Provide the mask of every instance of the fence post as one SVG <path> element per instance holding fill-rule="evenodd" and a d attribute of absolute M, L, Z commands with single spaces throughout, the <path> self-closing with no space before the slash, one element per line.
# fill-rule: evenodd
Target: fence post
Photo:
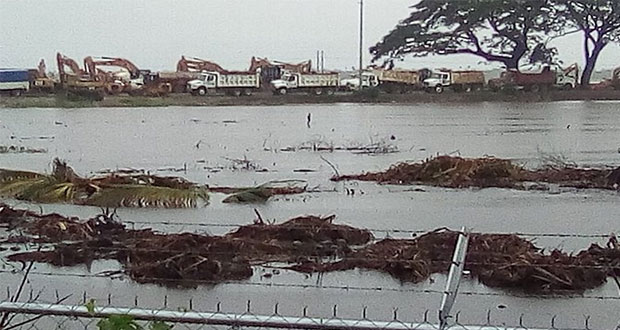
<path fill-rule="evenodd" d="M 446 284 L 446 288 L 444 292 L 439 311 L 439 316 L 440 330 L 444 330 L 448 328 L 448 320 L 451 316 L 450 313 L 455 301 L 463 271 L 466 255 L 469 237 L 469 233 L 467 228 L 463 227 L 459 233 L 452 260 Z"/>

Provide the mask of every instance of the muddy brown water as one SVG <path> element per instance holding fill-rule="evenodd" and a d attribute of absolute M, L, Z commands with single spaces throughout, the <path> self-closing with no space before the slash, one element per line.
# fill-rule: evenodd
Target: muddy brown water
<path fill-rule="evenodd" d="M 488 155 L 511 159 L 533 168 L 551 156 L 585 166 L 620 165 L 620 102 L 587 102 L 382 105 L 335 104 L 258 107 L 199 107 L 55 109 L 0 109 L 0 144 L 48 149 L 44 154 L 0 154 L 0 167 L 40 171 L 49 168 L 53 156 L 67 160 L 79 174 L 92 175 L 103 169 L 136 168 L 162 175 L 179 175 L 193 181 L 215 185 L 253 185 L 271 180 L 302 179 L 318 192 L 279 197 L 263 205 L 233 205 L 220 203 L 225 195 L 213 194 L 209 206 L 186 210 L 118 209 L 121 220 L 136 222 L 135 227 L 151 226 L 166 231 L 195 231 L 222 233 L 253 219 L 255 206 L 264 218 L 284 220 L 300 214 L 338 214 L 338 222 L 374 229 L 377 237 L 409 235 L 390 230 L 428 230 L 444 226 L 457 229 L 463 226 L 486 232 L 563 233 L 605 234 L 619 231 L 620 195 L 611 191 L 583 191 L 555 187 L 548 192 L 499 189 L 463 190 L 402 186 L 381 186 L 371 183 L 333 183 L 328 180 L 334 171 L 321 157 L 336 165 L 341 174 L 383 169 L 400 160 L 421 160 L 436 154 L 459 154 L 470 158 Z M 138 294 L 140 307 L 159 307 L 167 294 L 169 307 L 187 306 L 191 298 L 195 309 L 213 310 L 219 300 L 226 311 L 244 311 L 249 298 L 254 312 L 271 313 L 273 304 L 279 301 L 281 314 L 298 315 L 306 304 L 310 315 L 330 316 L 335 303 L 341 317 L 360 317 L 363 306 L 368 306 L 368 317 L 391 320 L 394 307 L 403 320 L 421 320 L 426 309 L 434 321 L 445 279 L 441 276 L 433 276 L 434 283 L 403 284 L 383 274 L 365 271 L 352 271 L 310 276 L 286 271 L 268 278 L 261 276 L 266 269 L 257 269 L 255 277 L 243 283 L 202 286 L 191 291 L 136 284 L 127 279 L 94 278 L 82 276 L 119 267 L 111 262 L 95 262 L 89 272 L 85 266 L 59 269 L 38 264 L 29 286 L 45 289 L 43 297 L 52 301 L 55 289 L 74 294 L 73 301 L 82 300 L 83 291 L 105 304 L 109 292 L 115 305 L 131 305 Z M 592 328 L 615 328 L 620 300 L 589 298 L 594 296 L 619 297 L 618 289 L 611 280 L 606 286 L 585 293 L 586 298 L 527 298 L 486 287 L 465 279 L 456 306 L 462 323 L 485 323 L 488 309 L 494 322 L 518 325 L 519 315 L 524 314 L 524 326 L 546 326 L 557 313 L 556 326 L 582 327 L 584 315 L 591 315 Z M 373 144 L 397 146 L 399 153 L 357 154 L 346 151 L 289 150 L 303 146 L 349 147 Z M 604 239 L 541 238 L 536 243 L 549 249 L 558 247 L 572 251 Z M 64 205 L 42 205 L 44 211 L 89 217 L 99 209 Z M 247 159 L 261 171 L 236 168 L 231 159 Z M 14 284 L 19 276 L 0 272 L 2 286 Z M 39 210 L 39 206 L 10 201 L 14 205 Z"/>

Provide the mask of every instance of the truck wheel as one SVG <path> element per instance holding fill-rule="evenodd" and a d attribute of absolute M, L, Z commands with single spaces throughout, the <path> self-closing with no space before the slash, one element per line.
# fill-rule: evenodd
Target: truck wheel
<path fill-rule="evenodd" d="M 471 85 L 465 85 L 464 89 L 466 93 L 468 93 L 472 91 L 473 89 Z"/>
<path fill-rule="evenodd" d="M 23 91 L 21 90 L 12 90 L 11 93 L 11 95 L 16 97 L 21 96 Z"/>
<path fill-rule="evenodd" d="M 336 94 L 334 93 L 336 92 L 332 89 L 327 89 L 326 94 L 331 96 L 332 95 Z"/>
<path fill-rule="evenodd" d="M 435 90 L 436 93 L 439 94 L 443 93 L 444 89 L 445 88 L 441 85 L 437 85 L 434 90 Z"/>
<path fill-rule="evenodd" d="M 563 85 L 563 89 L 566 90 L 572 90 L 574 88 L 572 84 L 568 83 L 567 83 Z"/>
<path fill-rule="evenodd" d="M 248 89 L 244 89 L 246 90 L 243 90 L 243 95 L 246 96 L 251 96 L 252 94 L 252 90 Z"/>
<path fill-rule="evenodd" d="M 314 94 L 318 96 L 319 96 L 323 94 L 323 90 L 319 88 L 315 88 L 317 89 L 314 89 Z"/>
<path fill-rule="evenodd" d="M 536 84 L 532 85 L 530 90 L 535 93 L 541 92 L 540 91 L 540 85 Z"/>
<path fill-rule="evenodd" d="M 277 93 L 280 95 L 286 95 L 287 93 L 287 89 L 285 88 L 281 88 L 277 90 Z"/>
<path fill-rule="evenodd" d="M 242 95 L 242 90 L 237 89 L 232 92 L 234 96 L 238 97 Z"/>
<path fill-rule="evenodd" d="M 207 91 L 206 87 L 199 87 L 197 91 L 196 90 L 197 95 L 203 96 L 207 95 Z"/>

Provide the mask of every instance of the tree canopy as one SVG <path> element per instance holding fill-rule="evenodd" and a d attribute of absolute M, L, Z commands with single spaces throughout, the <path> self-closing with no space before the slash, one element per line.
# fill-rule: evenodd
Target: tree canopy
<path fill-rule="evenodd" d="M 581 85 L 588 85 L 593 71 L 601 51 L 611 42 L 620 40 L 620 1 L 616 0 L 556 0 L 557 4 L 567 22 L 575 28 L 582 32 L 584 37 L 583 41 L 585 64 L 581 81 Z"/>
<path fill-rule="evenodd" d="M 374 61 L 383 58 L 394 59 L 410 53 L 414 56 L 425 56 L 431 54 L 472 54 L 493 62 L 501 62 L 508 68 L 517 68 L 522 58 L 536 50 L 534 59 L 548 59 L 551 52 L 545 45 L 545 38 L 559 29 L 557 12 L 550 0 L 423 0 L 411 7 L 412 12 L 378 43 L 370 49 Z"/>

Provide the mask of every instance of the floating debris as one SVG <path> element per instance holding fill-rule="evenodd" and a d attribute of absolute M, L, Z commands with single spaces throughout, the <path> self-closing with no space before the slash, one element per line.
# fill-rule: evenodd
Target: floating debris
<path fill-rule="evenodd" d="M 273 180 L 255 187 L 240 188 L 228 187 L 209 187 L 209 191 L 214 192 L 226 193 L 231 195 L 224 199 L 222 203 L 264 203 L 271 197 L 275 195 L 283 195 L 298 194 L 306 192 L 307 186 L 306 182 L 302 180 Z"/>
<path fill-rule="evenodd" d="M 7 256 L 10 261 L 38 261 L 60 266 L 88 264 L 97 259 L 114 259 L 119 261 L 128 275 L 138 282 L 155 283 L 172 286 L 196 286 L 202 283 L 214 284 L 222 281 L 248 279 L 252 274 L 252 266 L 272 263 L 289 264 L 285 268 L 307 273 L 348 270 L 356 268 L 385 272 L 402 281 L 418 283 L 427 280 L 432 274 L 448 272 L 458 232 L 442 228 L 411 239 L 386 239 L 376 242 L 370 231 L 333 223 L 335 216 L 320 217 L 312 216 L 297 217 L 280 224 L 265 222 L 260 215 L 251 225 L 240 226 L 237 230 L 222 236 L 186 233 L 173 234 L 157 233 L 150 229 L 132 230 L 115 220 L 113 215 L 101 215 L 85 221 L 56 214 L 40 215 L 30 211 L 15 209 L 0 203 L 0 224 L 7 224 L 11 231 L 24 231 L 21 242 L 55 243 L 52 250 L 23 252 Z M 513 234 L 493 234 L 471 233 L 465 266 L 472 276 L 487 286 L 553 295 L 575 293 L 601 286 L 609 276 L 620 276 L 620 249 L 613 234 L 605 248 L 593 243 L 587 250 L 572 254 L 556 250 L 546 253 L 530 241 Z"/>
<path fill-rule="evenodd" d="M 17 153 L 48 153 L 47 149 L 41 148 L 33 148 L 13 145 L 5 146 L 0 145 L 0 154 Z"/>
<path fill-rule="evenodd" d="M 490 157 L 480 158 L 464 158 L 453 156 L 440 156 L 417 163 L 399 163 L 382 172 L 372 172 L 356 175 L 344 175 L 331 177 L 332 181 L 352 180 L 371 181 L 388 184 L 424 184 L 452 188 L 483 187 L 493 187 L 523 189 L 527 187 L 526 182 L 540 182 L 556 184 L 565 187 L 611 189 L 616 189 L 620 183 L 620 168 L 615 170 L 607 169 L 589 169 L 570 167 L 547 167 L 536 170 L 529 170 L 514 164 L 510 160 Z"/>

